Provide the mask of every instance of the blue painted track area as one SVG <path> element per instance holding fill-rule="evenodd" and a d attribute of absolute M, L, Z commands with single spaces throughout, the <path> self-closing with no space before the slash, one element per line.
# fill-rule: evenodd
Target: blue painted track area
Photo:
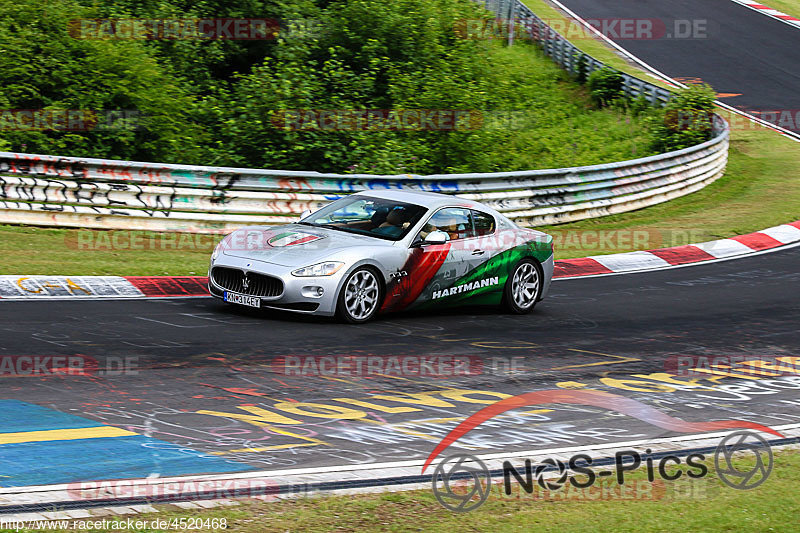
<path fill-rule="evenodd" d="M 223 473 L 252 470 L 251 466 L 206 455 L 169 442 L 144 436 L 121 428 L 101 424 L 78 416 L 67 414 L 30 403 L 13 400 L 0 400 L 0 487 L 60 484 L 81 481 L 144 478 L 150 476 L 166 477 L 202 473 Z"/>

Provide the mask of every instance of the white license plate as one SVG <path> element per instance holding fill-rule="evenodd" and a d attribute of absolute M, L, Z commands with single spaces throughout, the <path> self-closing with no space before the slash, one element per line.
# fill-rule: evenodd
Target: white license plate
<path fill-rule="evenodd" d="M 260 298 L 252 296 L 236 293 L 225 291 L 223 295 L 224 301 L 228 302 L 252 307 L 259 308 L 261 307 L 261 302 Z"/>

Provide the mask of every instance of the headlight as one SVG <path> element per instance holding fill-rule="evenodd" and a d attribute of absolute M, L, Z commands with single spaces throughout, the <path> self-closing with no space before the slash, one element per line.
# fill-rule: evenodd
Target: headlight
<path fill-rule="evenodd" d="M 328 276 L 335 274 L 344 264 L 343 262 L 325 262 L 301 268 L 293 271 L 292 275 L 300 277 Z"/>
<path fill-rule="evenodd" d="M 231 239 L 231 233 L 221 239 L 219 243 L 215 247 L 212 253 L 211 258 L 211 262 L 215 261 L 218 256 L 223 250 L 225 245 L 227 246 Z"/>

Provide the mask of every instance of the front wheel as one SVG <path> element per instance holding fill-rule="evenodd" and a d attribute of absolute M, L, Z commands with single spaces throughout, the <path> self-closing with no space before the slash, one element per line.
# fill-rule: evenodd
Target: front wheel
<path fill-rule="evenodd" d="M 537 263 L 531 259 L 526 258 L 518 262 L 513 269 L 504 289 L 504 297 L 503 302 L 506 309 L 515 314 L 526 314 L 533 310 L 541 294 L 542 286 L 542 274 L 541 269 Z"/>
<path fill-rule="evenodd" d="M 339 294 L 337 306 L 337 314 L 343 320 L 350 323 L 363 323 L 373 318 L 380 308 L 382 297 L 382 291 L 379 277 L 372 268 L 360 267 L 352 272 L 345 281 Z"/>

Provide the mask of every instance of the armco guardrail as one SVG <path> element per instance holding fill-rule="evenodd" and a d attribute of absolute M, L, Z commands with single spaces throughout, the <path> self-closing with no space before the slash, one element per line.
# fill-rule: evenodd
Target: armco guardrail
<path fill-rule="evenodd" d="M 552 224 L 617 213 L 652 205 L 698 190 L 722 175 L 727 161 L 728 128 L 724 120 L 717 118 L 715 138 L 700 145 L 675 152 L 610 164 L 560 169 L 497 173 L 414 176 L 343 175 L 306 172 L 175 165 L 9 153 L 0 153 L 0 218 L 1 222 L 74 227 L 197 232 L 219 232 L 250 224 L 273 224 L 291 222 L 305 209 L 315 209 L 329 201 L 356 190 L 405 188 L 456 194 L 483 202 L 521 223 L 531 225 Z"/>
<path fill-rule="evenodd" d="M 729 130 L 724 120 L 715 116 L 714 138 L 700 145 L 675 152 L 610 164 L 571 168 L 497 173 L 434 175 L 400 175 L 326 174 L 313 172 L 174 165 L 0 152 L 0 222 L 73 227 L 215 233 L 250 224 L 276 224 L 294 221 L 303 210 L 316 208 L 354 190 L 406 188 L 454 194 L 483 202 L 522 224 L 541 225 L 573 221 L 633 210 L 652 205 L 696 191 L 722 176 L 727 162 Z M 486 6 L 500 18 L 516 19 L 558 64 L 575 73 L 581 52 L 543 22 L 531 10 L 516 0 L 486 0 Z M 625 91 L 634 98 L 642 94 L 657 104 L 669 100 L 669 91 L 625 74 Z M 583 62 L 588 73 L 605 65 L 584 53 Z"/>
<path fill-rule="evenodd" d="M 578 75 L 578 69 L 582 67 L 586 76 L 597 70 L 607 67 L 604 63 L 585 53 L 571 43 L 546 23 L 529 8 L 518 0 L 477 0 L 480 4 L 485 4 L 487 10 L 491 11 L 501 20 L 516 21 L 520 29 L 528 34 L 528 39 L 534 40 L 540 44 L 544 52 L 563 68 L 574 75 Z M 663 104 L 672 97 L 672 93 L 668 90 L 624 73 L 619 72 L 623 79 L 623 90 L 630 98 L 637 98 L 642 95 L 653 105 Z M 515 24 L 510 25 L 511 40 L 514 39 Z"/>

